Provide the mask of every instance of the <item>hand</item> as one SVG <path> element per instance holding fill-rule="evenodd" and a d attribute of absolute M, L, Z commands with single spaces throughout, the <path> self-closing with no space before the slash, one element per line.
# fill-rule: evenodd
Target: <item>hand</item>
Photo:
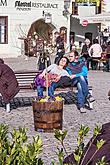
<path fill-rule="evenodd" d="M 57 76 L 55 79 L 55 82 L 58 82 L 60 80 L 61 76 Z"/>
<path fill-rule="evenodd" d="M 72 79 L 76 77 L 75 75 L 70 75 L 71 80 Z"/>
<path fill-rule="evenodd" d="M 39 78 L 43 78 L 44 76 L 45 75 L 41 74 L 40 73 Z"/>

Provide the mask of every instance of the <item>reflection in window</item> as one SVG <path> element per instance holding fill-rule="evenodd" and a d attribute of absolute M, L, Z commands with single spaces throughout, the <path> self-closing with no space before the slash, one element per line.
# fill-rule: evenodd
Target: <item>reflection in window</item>
<path fill-rule="evenodd" d="M 0 44 L 7 44 L 8 42 L 8 17 L 6 17 L 2 16 L 4 17 L 0 16 Z"/>

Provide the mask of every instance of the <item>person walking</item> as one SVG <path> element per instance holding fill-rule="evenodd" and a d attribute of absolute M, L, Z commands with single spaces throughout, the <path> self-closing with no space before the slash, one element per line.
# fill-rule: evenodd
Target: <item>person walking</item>
<path fill-rule="evenodd" d="M 95 69 L 96 70 L 98 66 L 98 60 L 102 59 L 101 58 L 102 50 L 101 46 L 98 41 L 98 39 L 94 39 L 93 42 L 93 44 L 90 48 L 88 52 L 90 57 L 92 58 L 91 61 L 91 66 L 92 70 Z"/>
<path fill-rule="evenodd" d="M 63 37 L 60 35 L 61 34 L 57 32 L 56 35 L 56 41 L 55 39 L 56 44 L 57 52 L 54 63 L 56 63 L 56 65 L 63 56 L 65 54 L 64 41 Z"/>
<path fill-rule="evenodd" d="M 110 40 L 107 45 L 106 52 L 106 71 L 109 72 L 110 68 Z"/>
<path fill-rule="evenodd" d="M 88 52 L 91 45 L 91 43 L 89 39 L 87 37 L 84 42 L 85 42 L 85 43 L 82 48 L 81 52 L 82 58 L 83 56 L 86 61 L 87 63 L 87 67 L 89 71 L 89 67 L 90 57 Z"/>

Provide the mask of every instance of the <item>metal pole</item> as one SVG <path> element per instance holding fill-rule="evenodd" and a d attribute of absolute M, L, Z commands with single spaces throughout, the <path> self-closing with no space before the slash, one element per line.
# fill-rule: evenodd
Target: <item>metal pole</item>
<path fill-rule="evenodd" d="M 47 64 L 47 57 L 45 61 L 46 71 L 46 95 L 48 98 L 48 77 Z"/>
<path fill-rule="evenodd" d="M 72 11 L 72 0 L 70 0 L 69 5 L 68 11 L 69 11 L 67 22 L 68 23 L 67 26 L 67 48 L 66 52 L 69 52 L 70 50 L 70 19 Z"/>

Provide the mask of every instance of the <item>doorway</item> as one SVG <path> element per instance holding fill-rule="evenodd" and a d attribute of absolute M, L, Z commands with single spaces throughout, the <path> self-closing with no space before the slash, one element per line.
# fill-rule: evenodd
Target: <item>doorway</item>
<path fill-rule="evenodd" d="M 88 38 L 91 42 L 92 44 L 92 33 L 91 32 L 87 32 L 86 34 L 85 32 L 85 38 Z"/>

